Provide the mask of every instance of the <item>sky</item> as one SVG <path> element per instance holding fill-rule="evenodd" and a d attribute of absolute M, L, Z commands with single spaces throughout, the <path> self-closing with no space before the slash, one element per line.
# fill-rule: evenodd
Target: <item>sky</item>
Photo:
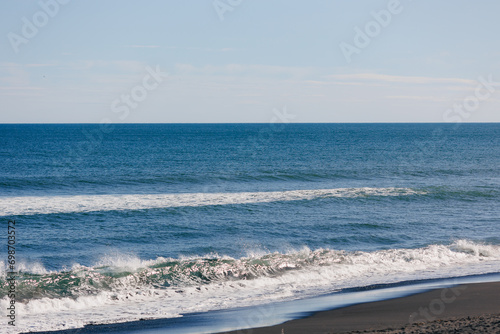
<path fill-rule="evenodd" d="M 0 123 L 219 123 L 270 122 L 278 116 L 290 122 L 500 122 L 500 19 L 500 2 L 495 0 L 477 2 L 462 0 L 361 0 L 353 1 L 301 0 L 157 0 L 141 1 L 119 0 L 0 1 Z"/>

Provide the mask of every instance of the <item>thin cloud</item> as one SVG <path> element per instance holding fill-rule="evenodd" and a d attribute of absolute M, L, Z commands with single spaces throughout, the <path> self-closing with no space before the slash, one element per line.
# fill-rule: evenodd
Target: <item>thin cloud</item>
<path fill-rule="evenodd" d="M 199 75 L 216 75 L 239 76 L 247 76 L 268 77 L 272 76 L 291 77 L 307 77 L 316 74 L 319 70 L 308 67 L 287 67 L 283 66 L 261 65 L 232 64 L 222 65 L 208 65 L 201 67 L 197 67 L 190 64 L 176 64 L 175 69 L 186 74 Z"/>
<path fill-rule="evenodd" d="M 33 87 L 35 86 L 30 87 L 28 86 L 18 87 L 4 86 L 0 86 L 0 90 L 24 90 L 41 90 L 45 88 L 37 87 Z"/>
<path fill-rule="evenodd" d="M 22 66 L 29 67 L 52 67 L 57 65 L 53 64 L 39 64 L 33 63 L 35 64 L 26 64 Z"/>
<path fill-rule="evenodd" d="M 419 84 L 465 84 L 469 85 L 472 84 L 476 84 L 474 80 L 459 78 L 438 78 L 432 77 L 410 76 L 400 76 L 383 74 L 371 73 L 358 73 L 354 74 L 340 74 L 327 76 L 327 78 L 344 82 L 381 82 L 396 83 Z"/>
<path fill-rule="evenodd" d="M 409 100 L 427 101 L 436 102 L 444 102 L 449 100 L 450 99 L 440 97 L 432 96 L 425 96 L 413 95 L 415 96 L 409 95 L 396 95 L 392 96 L 387 96 L 384 98 L 390 99 Z"/>
<path fill-rule="evenodd" d="M 161 46 L 157 45 L 128 45 L 125 47 L 134 48 L 158 48 Z"/>

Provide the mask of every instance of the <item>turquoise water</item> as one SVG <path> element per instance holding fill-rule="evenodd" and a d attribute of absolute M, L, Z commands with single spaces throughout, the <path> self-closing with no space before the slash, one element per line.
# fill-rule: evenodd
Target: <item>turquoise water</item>
<path fill-rule="evenodd" d="M 151 125 L 123 124 L 105 130 L 97 125 L 0 125 L 0 220 L 16 220 L 18 285 L 17 302 L 25 328 L 54 329 L 83 326 L 91 318 L 99 322 L 178 317 L 190 313 L 250 306 L 316 296 L 347 288 L 415 280 L 500 272 L 500 124 L 208 124 Z M 6 305 L 6 256 L 2 255 L 0 306 Z M 54 321 L 50 314 L 62 314 Z"/>

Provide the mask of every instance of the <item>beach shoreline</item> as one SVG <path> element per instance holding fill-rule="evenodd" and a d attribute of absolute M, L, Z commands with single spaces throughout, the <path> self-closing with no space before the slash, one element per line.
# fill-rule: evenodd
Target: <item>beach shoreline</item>
<path fill-rule="evenodd" d="M 65 334 L 72 333 L 147 333 L 152 334 L 168 332 L 176 334 L 199 333 L 262 334 L 275 333 L 370 333 L 374 332 L 393 333 L 423 333 L 438 332 L 443 329 L 476 328 L 473 332 L 500 332 L 500 303 L 497 296 L 500 295 L 500 282 L 498 274 L 487 276 L 467 277 L 388 287 L 368 287 L 364 290 L 339 293 L 286 303 L 279 303 L 274 306 L 248 307 L 235 310 L 225 310 L 203 313 L 187 314 L 180 318 L 160 319 L 148 319 L 123 323 L 87 325 L 82 328 L 52 331 L 36 332 Z M 263 321 L 263 311 L 269 311 L 268 319 Z M 343 302 L 338 297 L 344 298 Z"/>
<path fill-rule="evenodd" d="M 354 305 L 327 311 L 321 311 L 302 319 L 291 320 L 279 325 L 226 332 L 232 334 L 259 334 L 282 333 L 290 334 L 301 333 L 370 333 L 374 332 L 387 333 L 434 333 L 442 331 L 475 332 L 481 332 L 496 333 L 500 332 L 500 282 L 488 282 L 457 285 L 452 287 L 442 288 L 398 298 Z"/>

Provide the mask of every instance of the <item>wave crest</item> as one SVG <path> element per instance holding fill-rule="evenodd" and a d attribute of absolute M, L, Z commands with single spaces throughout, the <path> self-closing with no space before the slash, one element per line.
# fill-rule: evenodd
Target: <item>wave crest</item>
<path fill-rule="evenodd" d="M 188 312 L 203 312 L 216 309 L 254 305 L 327 293 L 340 289 L 426 278 L 440 278 L 492 272 L 498 272 L 500 261 L 500 246 L 481 244 L 466 240 L 458 240 L 449 245 L 432 245 L 416 249 L 393 249 L 368 252 L 349 252 L 341 250 L 323 249 L 311 250 L 307 248 L 287 253 L 271 253 L 245 257 L 237 259 L 213 254 L 209 256 L 176 259 L 159 257 L 153 260 L 143 260 L 126 255 L 115 254 L 104 258 L 92 267 L 75 265 L 69 270 L 43 273 L 37 265 L 33 267 L 37 272 L 20 272 L 17 282 L 17 307 L 23 315 L 23 322 L 32 328 L 49 329 L 78 327 L 86 323 L 86 319 L 93 319 L 98 322 L 124 322 L 123 315 L 127 314 L 127 321 L 137 320 L 143 317 L 156 318 L 175 317 Z M 6 274 L 0 278 L 0 308 L 8 306 Z M 64 322 L 59 318 L 62 313 L 66 316 Z M 59 319 L 57 323 L 49 319 Z"/>
<path fill-rule="evenodd" d="M 240 258 L 216 255 L 178 259 L 160 257 L 154 260 L 142 260 L 133 256 L 118 254 L 104 257 L 96 265 L 89 267 L 76 264 L 69 270 L 63 270 L 59 272 L 48 272 L 39 264 L 19 267 L 18 290 L 23 301 L 48 297 L 52 298 L 67 297 L 77 298 L 81 296 L 94 295 L 102 291 L 115 291 L 148 287 L 155 289 L 182 288 L 230 282 L 254 280 L 263 278 L 280 279 L 287 275 L 328 272 L 331 282 L 353 279 L 358 275 L 377 274 L 383 275 L 435 270 L 456 265 L 463 265 L 500 260 L 500 246 L 475 243 L 467 240 L 458 240 L 449 245 L 433 245 L 416 249 L 394 249 L 369 252 L 349 252 L 341 250 L 323 249 L 311 250 L 306 247 L 301 250 L 283 254 L 278 252 Z M 5 288 L 5 273 L 0 280 Z M 6 296 L 4 291 L 0 297 Z"/>
<path fill-rule="evenodd" d="M 334 189 L 296 190 L 291 191 L 269 192 L 212 193 L 159 194 L 111 195 L 50 196 L 42 196 L 12 197 L 0 198 L 0 216 L 64 213 L 121 210 L 136 210 L 177 207 L 188 207 L 261 203 L 283 201 L 312 200 L 317 198 L 330 197 L 341 197 L 346 198 L 380 196 L 403 196 L 423 194 L 427 192 L 406 188 L 338 188 Z"/>

